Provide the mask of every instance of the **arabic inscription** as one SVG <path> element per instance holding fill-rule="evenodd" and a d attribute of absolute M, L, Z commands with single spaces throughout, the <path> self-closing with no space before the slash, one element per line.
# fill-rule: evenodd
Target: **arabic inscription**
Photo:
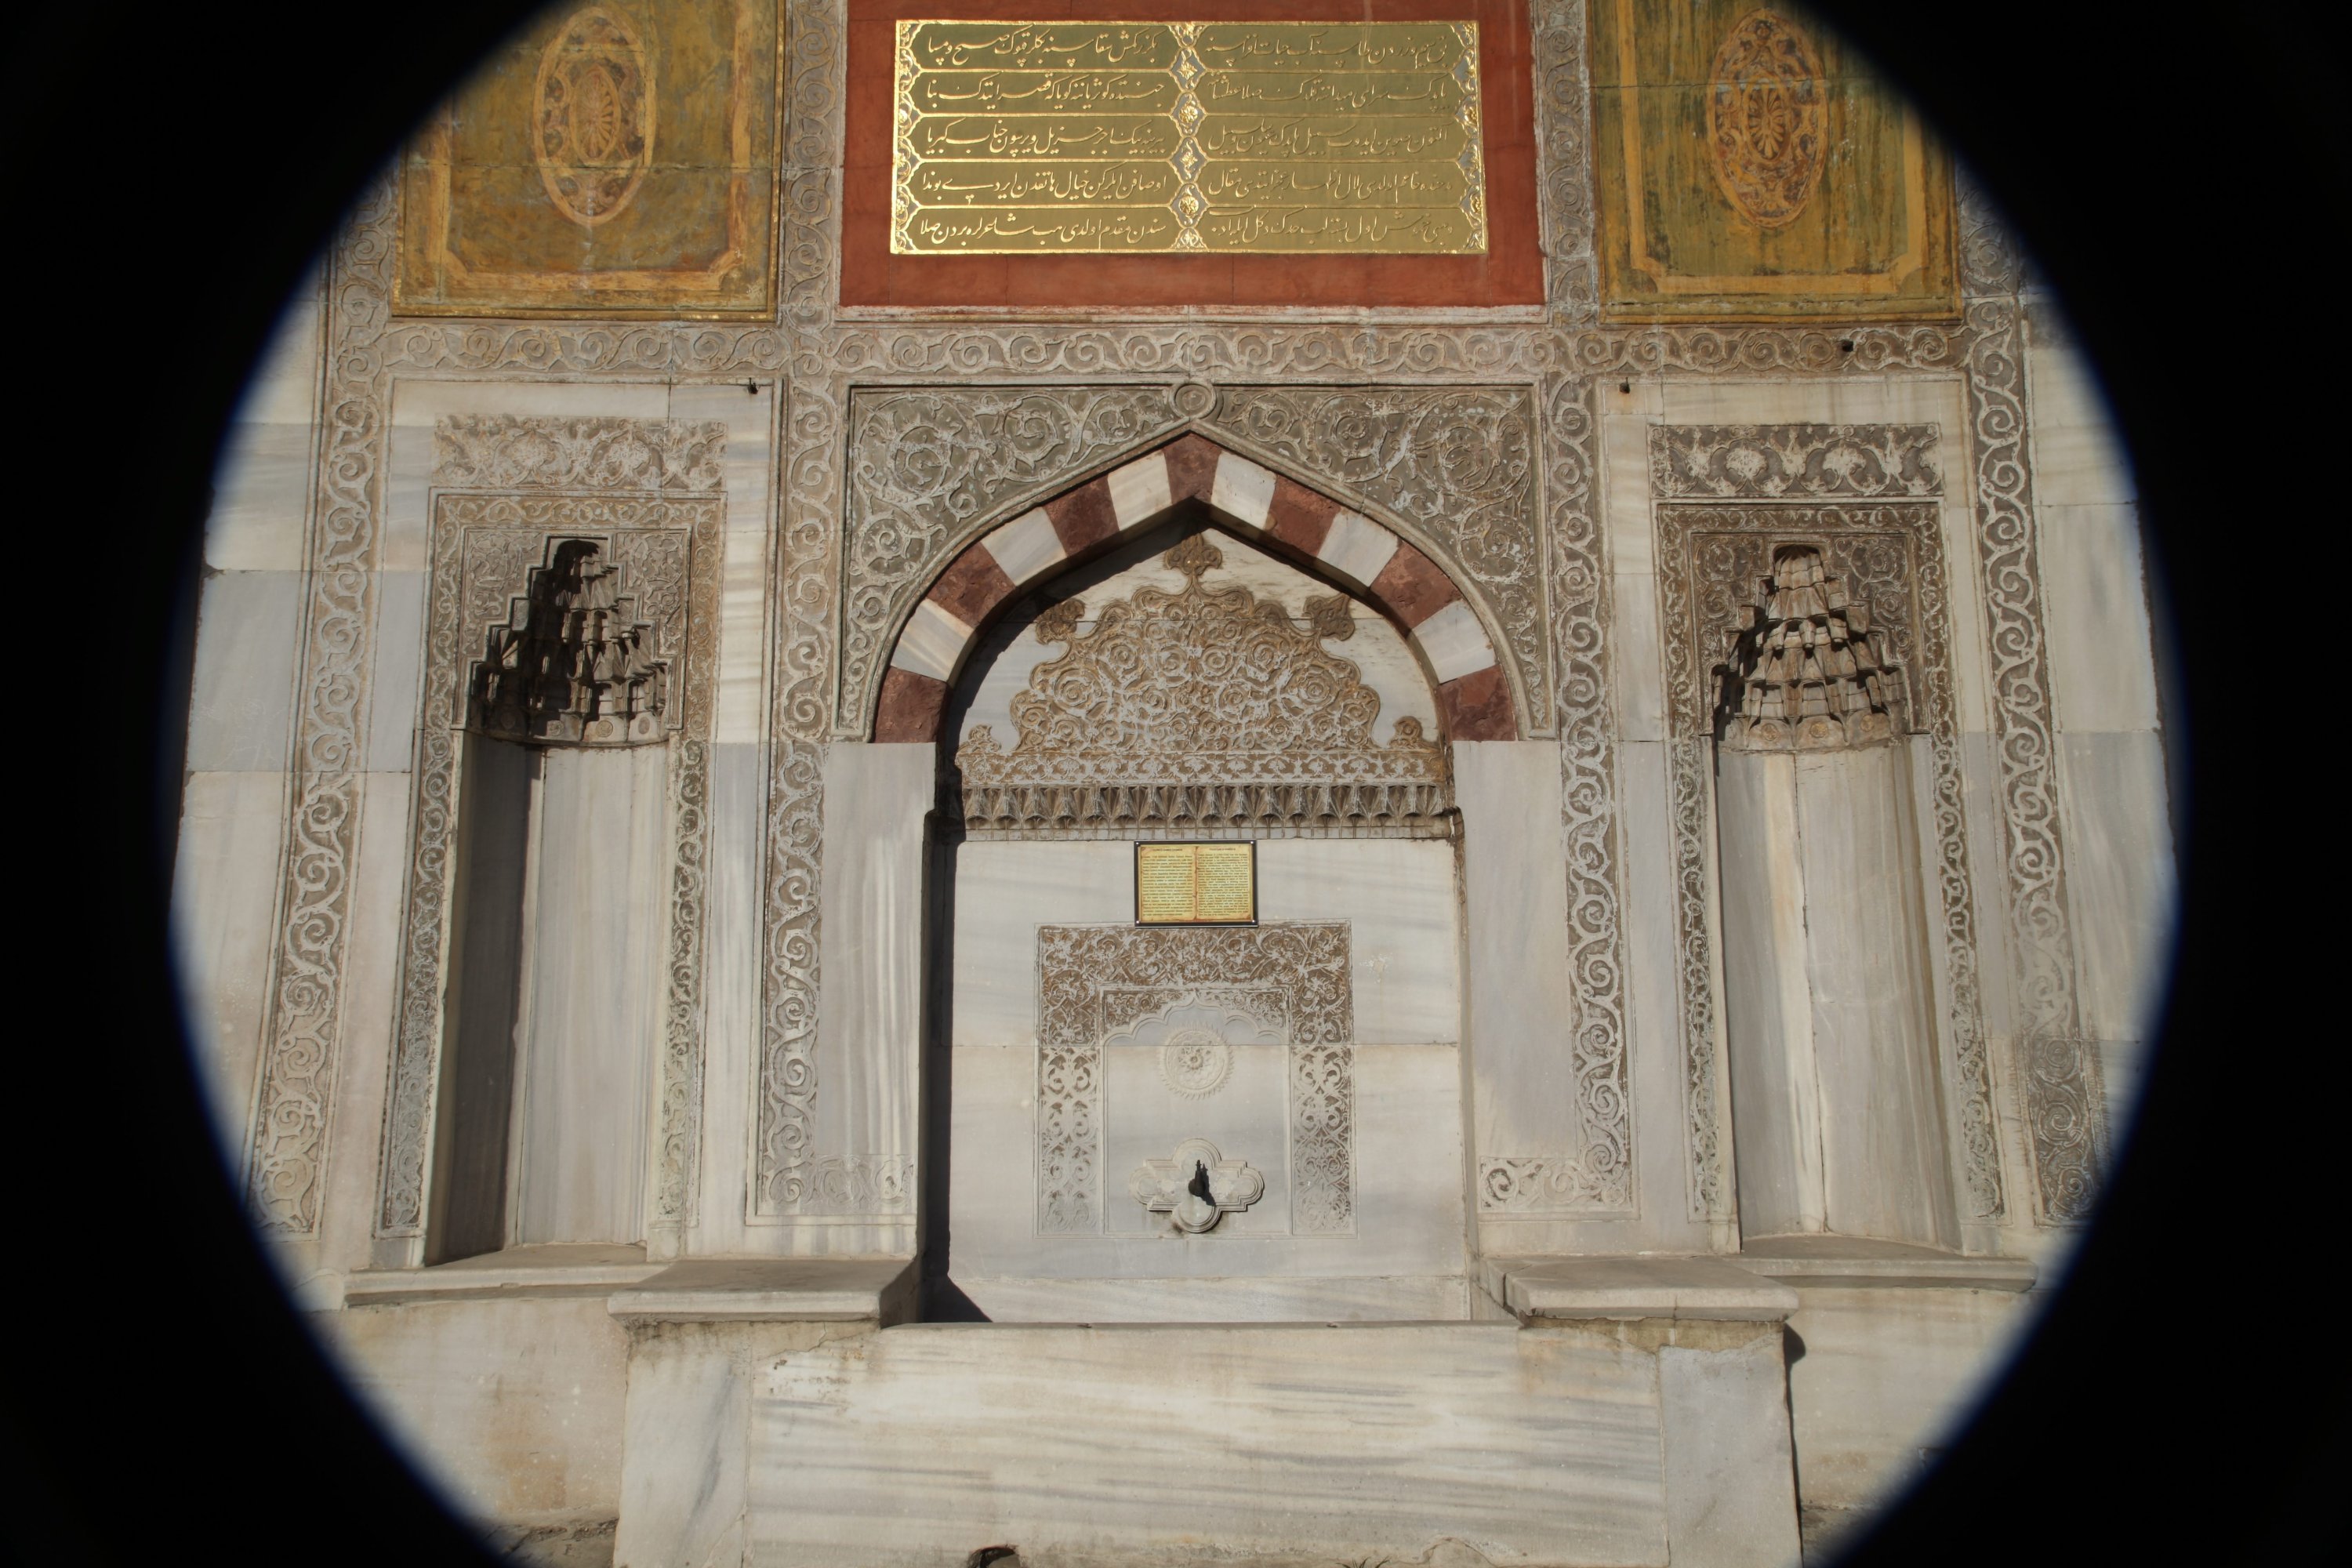
<path fill-rule="evenodd" d="M 1051 23 L 902 21 L 898 26 L 892 247 L 895 254 L 1143 252 L 1478 254 L 1487 249 L 1476 25 L 1472 23 Z"/>

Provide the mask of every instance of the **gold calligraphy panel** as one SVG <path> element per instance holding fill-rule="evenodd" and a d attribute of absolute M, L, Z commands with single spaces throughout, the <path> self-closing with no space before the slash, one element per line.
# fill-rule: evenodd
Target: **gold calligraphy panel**
<path fill-rule="evenodd" d="M 404 314 L 765 317 L 772 313 L 779 79 L 777 0 L 636 0 L 557 5 L 532 21 L 426 121 L 402 158 L 394 309 Z"/>
<path fill-rule="evenodd" d="M 1482 254 L 1487 247 L 1476 24 L 1465 22 L 1372 23 L 1247 22 L 1092 23 L 903 21 L 898 24 L 891 251 L 909 255 L 1110 252 Z"/>
<path fill-rule="evenodd" d="M 1216 844 L 1139 844 L 1136 847 L 1136 920 L 1139 924 L 1241 924 L 1255 922 L 1254 842 Z"/>

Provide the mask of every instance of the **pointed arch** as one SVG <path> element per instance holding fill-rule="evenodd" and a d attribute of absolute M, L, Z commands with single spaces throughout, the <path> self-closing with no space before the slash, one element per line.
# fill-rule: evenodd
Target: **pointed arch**
<path fill-rule="evenodd" d="M 1439 563 L 1389 527 L 1195 432 L 1189 432 L 995 525 L 942 568 L 896 634 L 867 731 L 875 742 L 937 741 L 950 688 L 989 623 L 1022 593 L 1058 571 L 1153 526 L 1188 501 L 1202 504 L 1223 526 L 1365 601 L 1399 626 L 1432 679 L 1445 738 L 1461 741 L 1513 740 L 1528 731 L 1488 629 L 1469 598 Z"/>

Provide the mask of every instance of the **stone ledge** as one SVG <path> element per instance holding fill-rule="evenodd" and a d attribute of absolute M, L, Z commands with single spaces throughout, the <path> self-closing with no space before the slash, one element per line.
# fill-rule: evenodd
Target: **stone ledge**
<path fill-rule="evenodd" d="M 1796 1290 L 1723 1259 L 1710 1257 L 1508 1257 L 1485 1258 L 1480 1266 L 1486 1288 L 1520 1319 L 1598 1320 L 1662 1320 L 1769 1322 L 1786 1321 L 1801 1305 Z"/>
<path fill-rule="evenodd" d="M 1737 1256 L 1739 1268 L 1797 1288 L 1967 1289 L 2021 1294 L 2032 1289 L 2040 1277 L 2038 1267 L 2032 1259 L 1947 1254 L 1888 1244 L 1853 1243 L 1846 1247 L 1800 1245 L 1787 1240 L 1765 1242 Z"/>
<path fill-rule="evenodd" d="M 341 1306 L 375 1306 L 432 1301 L 603 1297 L 661 1273 L 663 1265 L 646 1261 L 641 1247 L 522 1247 L 421 1268 L 354 1271 L 342 1281 Z"/>
<path fill-rule="evenodd" d="M 606 1307 L 614 1318 L 637 1321 L 772 1321 L 871 1320 L 885 1327 L 911 1316 L 917 1275 L 912 1258 L 687 1259 L 612 1294 Z"/>

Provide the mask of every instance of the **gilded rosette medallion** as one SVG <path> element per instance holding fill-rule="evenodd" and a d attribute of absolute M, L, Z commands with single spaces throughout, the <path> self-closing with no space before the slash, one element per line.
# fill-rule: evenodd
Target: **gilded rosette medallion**
<path fill-rule="evenodd" d="M 778 0 L 594 0 L 542 12 L 426 120 L 401 160 L 394 310 L 403 315 L 763 318 L 773 314 L 776 284 L 776 171 L 781 85 Z"/>
<path fill-rule="evenodd" d="M 1803 34 L 1791 21 L 1759 9 L 1740 19 L 1717 52 L 1706 105 L 1707 141 L 1716 176 L 1731 205 L 1759 228 L 1776 229 L 1791 223 L 1806 206 L 1821 176 L 1826 155 L 1821 62 Z"/>
<path fill-rule="evenodd" d="M 656 100 L 650 65 L 641 38 L 633 25 L 603 5 L 590 5 L 572 15 L 543 50 L 531 106 L 539 171 L 549 198 L 563 215 L 587 228 L 608 221 L 626 206 L 644 182 L 652 157 Z"/>

